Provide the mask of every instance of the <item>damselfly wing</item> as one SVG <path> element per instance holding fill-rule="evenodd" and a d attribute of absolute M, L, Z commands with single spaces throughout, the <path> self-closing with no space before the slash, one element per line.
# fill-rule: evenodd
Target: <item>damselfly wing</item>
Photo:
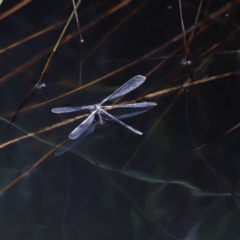
<path fill-rule="evenodd" d="M 66 113 L 78 111 L 87 110 L 91 112 L 89 116 L 80 124 L 69 134 L 69 139 L 78 139 L 87 129 L 91 127 L 95 120 L 98 124 L 103 124 L 103 120 L 107 122 L 115 124 L 124 128 L 138 135 L 142 135 L 142 132 L 139 131 L 126 124 L 123 122 L 103 109 L 111 107 L 112 109 L 117 108 L 134 108 L 132 109 L 141 108 L 150 108 L 157 105 L 156 103 L 152 102 L 143 102 L 139 103 L 125 104 L 106 106 L 102 106 L 102 104 L 108 101 L 111 101 L 128 93 L 132 91 L 138 87 L 144 82 L 146 78 L 140 75 L 137 75 L 129 80 L 101 102 L 97 104 L 93 105 L 76 107 L 67 107 L 53 108 L 52 111 L 54 113 Z"/>

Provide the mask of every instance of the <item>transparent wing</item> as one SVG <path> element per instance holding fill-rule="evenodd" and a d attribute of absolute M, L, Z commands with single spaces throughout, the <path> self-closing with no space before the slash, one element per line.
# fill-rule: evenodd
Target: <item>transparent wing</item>
<path fill-rule="evenodd" d="M 51 111 L 54 113 L 68 113 L 78 111 L 84 110 L 88 110 L 91 111 L 95 109 L 95 106 L 93 105 L 88 105 L 90 106 L 73 107 L 65 107 L 53 108 Z"/>
<path fill-rule="evenodd" d="M 157 105 L 157 103 L 151 102 L 142 102 L 138 103 L 126 104 L 118 105 L 104 106 L 104 108 L 107 107 L 114 108 L 112 109 L 119 108 L 148 108 L 153 107 Z"/>
<path fill-rule="evenodd" d="M 112 100 L 124 95 L 140 86 L 144 81 L 145 81 L 146 77 L 139 75 L 136 76 L 132 78 L 115 91 L 109 96 L 103 100 L 100 104 L 101 105 L 105 102 L 111 100 Z"/>
<path fill-rule="evenodd" d="M 100 108 L 101 113 L 104 117 L 105 121 L 109 121 L 107 122 L 113 123 L 122 127 L 136 134 L 141 135 L 142 135 L 142 132 L 139 131 L 133 128 L 121 121 L 116 118 L 110 114 L 105 111 L 101 109 Z"/>
<path fill-rule="evenodd" d="M 81 134 L 81 136 L 79 136 L 78 140 L 79 138 L 82 139 L 93 133 L 94 129 L 95 131 L 96 124 L 91 124 L 93 125 L 90 125 L 88 129 Z"/>
<path fill-rule="evenodd" d="M 79 144 L 79 139 L 73 139 L 75 140 L 70 140 L 65 144 L 58 149 L 55 153 L 55 156 L 58 156 L 66 152 L 67 152 Z"/>
<path fill-rule="evenodd" d="M 62 146 L 55 152 L 55 156 L 58 156 L 64 153 L 69 151 L 80 143 L 80 139 L 82 139 L 86 137 L 92 133 L 95 129 L 95 125 L 91 125 L 86 131 L 82 133 L 82 135 L 78 138 L 73 140 L 69 140 L 67 143 Z"/>
<path fill-rule="evenodd" d="M 118 116 L 114 116 L 118 119 L 124 119 L 133 117 L 143 113 L 147 111 L 148 110 L 144 110 L 140 111 L 132 113 L 122 115 Z"/>
<path fill-rule="evenodd" d="M 81 136 L 81 134 L 82 134 L 89 128 L 92 123 L 93 122 L 96 111 L 97 110 L 95 110 L 77 127 L 69 134 L 69 138 L 71 139 L 75 139 Z"/>

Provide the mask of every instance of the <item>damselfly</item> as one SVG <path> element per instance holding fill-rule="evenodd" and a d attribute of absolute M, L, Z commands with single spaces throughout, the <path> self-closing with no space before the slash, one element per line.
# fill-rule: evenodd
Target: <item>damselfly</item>
<path fill-rule="evenodd" d="M 106 111 L 105 109 L 128 108 L 138 109 L 141 108 L 141 112 L 140 110 L 136 111 L 139 112 L 138 114 L 134 113 L 127 114 L 122 116 L 121 119 L 126 118 L 137 115 L 150 108 L 157 105 L 156 103 L 152 102 L 143 102 L 137 103 L 123 104 L 107 106 L 103 106 L 104 102 L 111 101 L 132 91 L 138 87 L 147 79 L 143 76 L 139 75 L 132 78 L 106 98 L 101 102 L 97 104 L 93 105 L 76 107 L 67 107 L 53 108 L 52 111 L 54 113 L 68 113 L 78 111 L 87 110 L 91 113 L 86 119 L 69 134 L 69 139 L 73 140 L 84 137 L 88 135 L 94 131 L 96 125 L 98 124 L 102 125 L 108 123 L 115 124 L 128 130 L 139 135 L 143 133 L 135 129 L 121 121 L 120 118 L 115 117 Z"/>

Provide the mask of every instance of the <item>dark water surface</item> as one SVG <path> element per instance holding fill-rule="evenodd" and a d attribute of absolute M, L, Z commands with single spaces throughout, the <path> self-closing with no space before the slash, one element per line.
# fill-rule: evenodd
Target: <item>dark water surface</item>
<path fill-rule="evenodd" d="M 52 102 L 48 102 L 42 91 L 37 92 L 26 104 L 15 120 L 14 125 L 7 132 L 4 127 L 24 97 L 37 82 L 63 27 L 60 22 L 68 17 L 72 10 L 72 1 L 32 1 L 0 21 L 0 107 L 1 111 L 0 172 L 0 240 L 51 240 L 55 239 L 74 240 L 143 240 L 174 239 L 196 240 L 207 239 L 225 240 L 240 239 L 240 198 L 240 146 L 238 125 L 240 120 L 239 47 L 239 5 L 234 1 L 204 1 L 189 53 L 190 66 L 182 64 L 185 55 L 178 1 L 119 1 L 83 0 L 78 10 L 80 23 L 83 30 L 84 43 L 80 43 L 75 19 L 70 25 L 64 42 L 57 50 L 45 79 L 45 94 Z M 136 74 L 147 76 L 147 80 L 138 88 L 119 101 L 152 101 L 159 104 L 148 112 L 124 121 L 145 134 L 139 136 L 112 125 L 97 129 L 82 142 L 85 148 L 80 144 L 71 151 L 56 157 L 53 150 L 55 146 L 67 139 L 68 135 L 83 119 L 50 130 L 45 128 L 82 114 L 77 112 L 60 116 L 51 112 L 52 107 L 77 106 L 98 103 Z M 186 29 L 191 28 L 195 22 L 199 1 L 182 1 L 183 18 Z M 162 94 L 158 91 L 198 80 L 211 78 L 215 80 Z M 104 176 L 94 164 L 94 160 L 98 162 L 104 172 L 134 200 L 135 205 Z M 0 16 L 18 4 L 18 1 L 4 1 L 0 8 Z M 21 40 L 50 27 L 49 31 L 21 44 Z M 62 95 L 90 83 L 91 85 L 66 96 Z M 26 136 L 44 128 L 43 133 Z M 15 43 L 19 43 L 16 47 L 5 49 Z"/>

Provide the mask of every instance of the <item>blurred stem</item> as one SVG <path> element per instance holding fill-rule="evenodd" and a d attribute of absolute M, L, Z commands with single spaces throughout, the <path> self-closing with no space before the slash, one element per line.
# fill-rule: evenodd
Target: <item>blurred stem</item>
<path fill-rule="evenodd" d="M 75 16 L 78 29 L 79 37 L 80 37 L 80 41 L 83 42 L 83 37 L 82 37 L 80 25 L 77 12 L 76 9 L 75 11 L 76 7 L 75 0 L 72 0 L 73 5 L 75 12 Z"/>
<path fill-rule="evenodd" d="M 67 22 L 64 27 L 64 29 L 63 29 L 61 34 L 57 42 L 54 47 L 53 52 L 56 52 L 57 49 L 67 29 L 72 19 L 75 14 L 75 13 L 81 2 L 81 0 L 78 0 L 78 1 L 71 14 Z"/>
<path fill-rule="evenodd" d="M 71 21 L 75 14 L 75 13 L 81 2 L 81 0 L 78 0 L 78 1 L 72 12 L 65 25 L 56 43 L 48 60 L 45 66 L 40 79 L 39 82 L 43 82 L 45 77 L 47 73 L 51 62 L 54 54 L 55 54 L 56 51 L 59 46 L 62 39 Z"/>

